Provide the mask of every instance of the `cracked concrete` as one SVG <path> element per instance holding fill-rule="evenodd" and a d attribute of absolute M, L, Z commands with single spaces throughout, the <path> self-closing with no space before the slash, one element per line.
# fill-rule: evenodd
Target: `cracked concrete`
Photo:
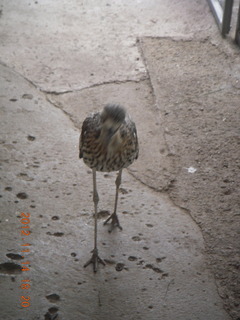
<path fill-rule="evenodd" d="M 140 36 L 154 36 L 193 35 L 197 32 L 203 33 L 212 28 L 212 18 L 205 3 L 197 1 L 196 6 L 192 5 L 189 0 L 180 1 L 173 1 L 170 7 L 161 2 L 151 1 L 147 3 L 143 1 L 132 2 L 126 1 L 99 1 L 96 5 L 95 1 L 63 1 L 59 7 L 54 3 L 47 1 L 21 1 L 17 7 L 13 1 L 2 0 L 1 37 L 3 44 L 1 51 L 1 58 L 4 62 L 13 67 L 43 90 L 60 92 L 88 87 L 97 83 L 113 81 L 137 80 L 146 74 L 145 67 L 138 50 L 135 40 Z M 191 15 L 195 17 L 195 25 L 188 19 Z"/>
<path fill-rule="evenodd" d="M 144 80 L 137 82 L 134 81 L 122 83 L 113 83 L 75 92 L 67 94 L 55 95 L 48 95 L 48 100 L 61 109 L 70 117 L 76 127 L 80 129 L 82 122 L 82 111 L 86 114 L 92 111 L 97 111 L 101 105 L 104 105 L 108 96 L 108 100 L 116 103 L 121 100 L 121 103 L 128 106 L 128 110 L 138 125 L 138 133 L 141 153 L 140 154 L 141 161 L 138 161 L 128 169 L 137 178 L 148 186 L 157 190 L 163 190 L 167 189 L 173 177 L 171 171 L 173 167 L 171 161 L 171 156 L 165 143 L 160 124 L 160 120 L 156 115 L 156 109 L 149 80 Z M 143 114 L 138 112 L 140 105 L 144 112 L 144 121 Z M 145 121 L 151 123 L 151 127 L 145 125 Z M 128 98 L 134 94 L 134 100 Z M 149 159 L 149 154 L 155 155 Z"/>
<path fill-rule="evenodd" d="M 170 319 L 184 319 L 190 314 L 192 319 L 205 319 L 206 314 L 212 319 L 229 319 L 222 306 L 213 277 L 207 265 L 204 253 L 204 243 L 200 230 L 191 217 L 172 204 L 168 197 L 144 186 L 125 171 L 123 177 L 122 191 L 119 207 L 123 231 L 111 234 L 100 224 L 103 220 L 99 218 L 99 247 L 101 255 L 108 264 L 95 275 L 90 268 L 83 269 L 83 265 L 89 257 L 93 242 L 93 232 L 91 171 L 81 162 L 76 160 L 78 152 L 77 146 L 79 133 L 68 118 L 60 110 L 51 107 L 42 94 L 7 68 L 1 67 L 2 122 L 1 133 L 4 152 L 2 161 L 3 183 L 2 206 L 1 227 L 3 231 L 1 261 L 16 261 L 17 265 L 22 263 L 12 259 L 6 259 L 6 254 L 10 253 L 21 254 L 20 248 L 24 242 L 21 236 L 21 212 L 31 213 L 29 225 L 32 233 L 28 238 L 30 245 L 30 252 L 24 257 L 29 261 L 30 271 L 20 272 L 14 270 L 2 272 L 1 285 L 6 293 L 2 300 L 2 318 L 7 319 L 41 319 L 52 306 L 56 307 L 60 319 L 154 319 L 158 317 Z M 98 175 L 98 186 L 100 197 L 100 210 L 111 210 L 114 202 L 114 173 Z M 21 309 L 19 301 L 24 291 L 20 287 L 21 283 L 26 277 L 31 280 L 31 289 L 26 291 L 31 298 L 31 307 Z M 60 297 L 57 303 L 49 302 L 46 297 L 51 294 L 56 294 Z M 116 269 L 119 263 L 123 264 L 123 269 L 120 273 Z M 23 99 L 26 94 L 33 99 Z M 25 197 L 19 197 L 19 193 L 24 193 Z M 133 164 L 132 170 L 138 170 Z"/>
<path fill-rule="evenodd" d="M 240 67 L 239 50 L 234 49 L 228 53 L 220 47 L 205 41 L 176 41 L 170 38 L 160 39 L 149 39 L 145 38 L 142 43 L 148 67 L 164 129 L 167 144 L 174 155 L 177 175 L 175 180 L 168 191 L 171 198 L 178 205 L 188 210 L 200 226 L 204 237 L 211 264 L 215 273 L 220 295 L 224 300 L 226 308 L 230 310 L 234 318 L 238 318 L 239 310 L 239 262 L 240 257 L 239 246 L 239 170 L 239 108 L 240 94 L 239 90 L 240 76 Z M 187 174 L 187 168 L 193 166 L 195 171 L 191 174 Z M 169 52 L 169 56 L 163 58 L 163 52 Z"/>
<path fill-rule="evenodd" d="M 220 119 L 214 107 L 214 98 L 220 103 L 222 111 L 230 101 L 231 107 L 227 116 L 236 114 L 239 97 L 239 75 L 237 51 L 229 42 L 221 39 L 205 1 L 147 1 L 64 1 L 59 4 L 48 1 L 22 1 L 18 4 L 4 0 L 1 4 L 1 106 L 1 232 L 0 279 L 4 294 L 1 300 L 1 316 L 5 319 L 77 319 L 154 319 L 181 320 L 192 319 L 238 319 L 237 272 L 237 223 L 233 229 L 234 220 L 238 218 L 236 197 L 231 196 L 233 205 L 228 217 L 218 214 L 217 197 L 207 198 L 212 190 L 211 178 L 202 187 L 202 176 L 186 174 L 188 167 L 192 165 L 194 142 L 183 136 L 202 122 L 201 116 L 193 103 L 193 117 L 186 122 L 185 106 L 188 101 L 201 105 L 204 98 L 209 107 L 209 122 Z M 83 265 L 89 257 L 93 242 L 93 226 L 92 181 L 91 172 L 78 158 L 78 144 L 79 130 L 83 120 L 89 112 L 101 109 L 104 104 L 111 101 L 124 104 L 137 124 L 140 147 L 140 157 L 123 175 L 119 211 L 123 231 L 109 234 L 102 224 L 104 216 L 113 209 L 115 173 L 97 175 L 98 190 L 100 195 L 99 240 L 100 255 L 108 264 L 93 275 L 91 267 L 84 269 Z M 207 67 L 211 82 L 201 78 L 198 64 L 192 64 L 190 83 L 200 76 L 201 82 L 186 91 L 188 76 L 174 71 L 173 64 L 182 63 L 189 53 L 195 52 L 195 58 L 201 56 L 201 50 L 190 50 L 194 43 L 209 48 L 210 40 L 217 47 L 221 46 L 222 55 Z M 163 55 L 159 48 L 167 42 L 166 37 L 189 40 L 179 55 L 178 47 L 170 46 L 164 51 L 173 53 Z M 30 213 L 28 223 L 32 234 L 22 238 L 23 217 L 21 213 Z M 26 237 L 30 244 L 29 250 L 21 260 L 21 252 Z M 31 306 L 22 308 L 21 296 L 30 297 Z M 206 155 L 198 160 L 197 175 L 200 170 L 200 161 L 204 170 Z M 22 271 L 18 268 L 25 262 L 30 271 Z M 230 133 L 237 128 L 236 123 L 232 120 Z M 213 175 L 219 177 L 223 174 L 218 168 Z M 31 288 L 22 285 L 28 278 Z M 235 239 L 229 251 L 229 239 Z M 201 193 L 201 202 L 196 195 L 202 190 L 206 191 Z M 223 259 L 226 248 L 229 259 Z M 231 161 L 235 153 L 230 149 Z M 212 100 L 205 94 L 211 92 Z M 207 89 L 199 94 L 204 85 Z M 214 222 L 219 218 L 222 225 Z M 225 56 L 226 65 L 220 57 Z M 175 41 L 180 46 L 185 42 Z M 214 212 L 213 219 L 207 216 Z M 229 197 L 224 204 L 228 207 Z M 203 206 L 205 200 L 210 206 Z M 208 121 L 205 128 L 210 128 Z"/>

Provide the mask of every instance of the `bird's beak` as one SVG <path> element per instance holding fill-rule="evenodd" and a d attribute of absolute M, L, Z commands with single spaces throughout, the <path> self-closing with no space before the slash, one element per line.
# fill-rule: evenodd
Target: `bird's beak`
<path fill-rule="evenodd" d="M 104 145 L 107 147 L 110 142 L 111 138 L 112 138 L 116 131 L 115 131 L 111 128 L 109 129 L 108 129 L 105 135 L 104 140 Z"/>
<path fill-rule="evenodd" d="M 112 137 L 115 133 L 115 131 L 111 128 L 109 129 L 108 129 L 106 137 L 106 143 L 107 145 L 110 141 Z"/>

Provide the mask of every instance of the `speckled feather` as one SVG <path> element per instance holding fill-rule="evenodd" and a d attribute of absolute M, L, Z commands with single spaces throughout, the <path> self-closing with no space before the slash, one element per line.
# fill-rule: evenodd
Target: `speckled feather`
<path fill-rule="evenodd" d="M 139 151 L 137 133 L 135 124 L 126 113 L 125 118 L 121 125 L 106 145 L 101 139 L 101 133 L 103 129 L 103 125 L 100 111 L 86 118 L 83 122 L 79 146 L 79 157 L 83 159 L 84 163 L 91 168 L 96 168 L 96 170 L 105 172 L 116 171 L 129 166 L 134 160 L 138 158 L 138 153 Z"/>

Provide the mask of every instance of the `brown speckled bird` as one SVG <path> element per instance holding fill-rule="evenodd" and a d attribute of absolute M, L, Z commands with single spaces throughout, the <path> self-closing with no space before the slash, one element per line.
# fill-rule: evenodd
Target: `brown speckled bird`
<path fill-rule="evenodd" d="M 85 164 L 92 169 L 93 175 L 93 198 L 95 214 L 94 248 L 92 252 L 93 253 L 91 259 L 83 266 L 85 267 L 92 263 L 94 272 L 96 272 L 98 267 L 98 263 L 105 265 L 104 261 L 98 256 L 97 241 L 97 220 L 98 214 L 97 207 L 99 199 L 96 183 L 96 171 L 108 172 L 113 171 L 119 171 L 115 182 L 116 188 L 114 211 L 110 217 L 104 222 L 104 225 L 111 221 L 111 226 L 109 231 L 111 232 L 114 227 L 121 229 L 117 215 L 117 211 L 118 193 L 121 182 L 122 169 L 127 167 L 132 164 L 134 160 L 138 158 L 138 151 L 139 153 L 137 133 L 135 124 L 130 118 L 123 107 L 119 105 L 107 104 L 101 113 L 99 112 L 93 114 L 84 120 L 80 137 L 79 146 L 79 157 L 82 158 Z"/>

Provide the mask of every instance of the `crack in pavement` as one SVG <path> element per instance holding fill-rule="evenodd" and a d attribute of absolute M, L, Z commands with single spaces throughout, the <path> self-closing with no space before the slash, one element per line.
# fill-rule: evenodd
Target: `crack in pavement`
<path fill-rule="evenodd" d="M 3 93 L 9 85 L 5 100 L 6 104 L 14 93 L 18 99 L 24 93 L 31 94 L 39 103 L 35 105 L 29 100 L 16 99 L 9 104 L 9 109 L 5 111 L 6 120 L 3 127 L 8 134 L 11 142 L 18 133 L 18 154 L 13 153 L 13 157 L 22 155 L 21 159 L 23 163 L 41 158 L 41 168 L 36 169 L 35 176 L 45 178 L 48 171 L 52 184 L 43 186 L 38 179 L 28 184 L 19 182 L 19 186 L 24 186 L 23 191 L 32 195 L 22 205 L 26 207 L 33 198 L 40 204 L 31 209 L 36 213 L 33 218 L 35 238 L 32 243 L 40 254 L 34 256 L 34 269 L 33 280 L 42 284 L 36 291 L 36 297 L 42 297 L 42 291 L 56 284 L 56 278 L 50 277 L 46 282 L 47 270 L 54 270 L 62 280 L 57 287 L 60 295 L 65 297 L 61 302 L 61 312 L 68 314 L 70 308 L 77 312 L 74 308 L 79 305 L 79 295 L 83 302 L 82 314 L 89 315 L 98 301 L 94 299 L 96 286 L 96 277 L 87 271 L 82 271 L 81 276 L 86 282 L 86 286 L 83 290 L 78 288 L 79 276 L 79 263 L 85 256 L 84 252 L 90 248 L 86 241 L 81 242 L 81 248 L 76 249 L 79 255 L 75 265 L 67 258 L 70 252 L 65 240 L 75 250 L 77 233 L 80 239 L 88 239 L 90 223 L 83 224 L 90 215 L 84 218 L 79 213 L 79 204 L 83 208 L 89 208 L 88 188 L 86 186 L 89 182 L 89 175 L 83 164 L 78 165 L 75 148 L 78 135 L 69 118 L 46 101 L 47 95 L 40 92 L 9 69 L 11 75 L 5 77 L 3 81 L 13 80 L 2 87 Z M 100 271 L 98 278 L 103 283 L 100 300 L 103 317 L 109 313 L 109 293 L 114 287 L 114 295 L 116 302 L 112 302 L 115 310 L 120 305 L 116 318 L 122 318 L 121 313 L 129 313 L 132 307 L 130 303 L 125 303 L 126 297 L 132 293 L 127 285 L 130 281 L 137 295 L 152 303 L 147 308 L 141 303 L 135 305 L 144 318 L 148 318 L 148 310 L 155 314 L 170 314 L 168 310 L 162 310 L 159 300 L 164 298 L 172 313 L 178 314 L 176 300 L 181 303 L 181 310 L 187 314 L 189 313 L 189 305 L 193 306 L 193 313 L 203 306 L 218 319 L 226 319 L 225 314 L 214 302 L 219 301 L 215 286 L 211 280 L 212 276 L 205 266 L 204 247 L 202 237 L 195 223 L 191 223 L 191 219 L 170 203 L 169 197 L 150 192 L 148 188 L 143 188 L 139 182 L 126 174 L 126 182 L 130 188 L 123 196 L 126 200 L 121 203 L 127 216 L 123 219 L 127 233 L 118 235 L 121 248 L 116 256 L 116 262 L 126 261 L 126 251 L 131 257 L 136 251 L 139 256 L 129 261 L 129 269 L 117 278 L 113 266 Z M 138 116 L 140 110 L 144 111 L 138 120 L 140 131 L 145 130 L 141 140 L 146 146 L 141 156 L 147 156 L 147 163 L 141 160 L 139 164 L 144 172 L 151 158 L 149 149 L 152 143 L 159 142 L 159 126 L 154 126 L 155 140 L 152 132 L 145 139 L 149 129 L 153 130 L 155 114 L 151 107 L 152 100 L 149 101 L 149 87 L 141 81 L 137 86 L 129 83 L 121 85 L 120 95 L 131 100 L 129 93 L 136 89 L 133 104 L 137 105 L 135 112 L 131 105 L 129 109 Z M 49 222 L 49 215 L 56 215 L 56 209 L 60 218 L 60 222 L 66 229 L 60 245 L 60 238 L 48 240 L 43 229 Z M 99 105 L 115 85 L 106 85 L 105 90 L 91 91 L 93 103 L 97 97 Z M 79 100 L 85 97 L 73 94 L 66 94 L 66 100 L 58 100 L 66 105 L 74 100 L 79 110 Z M 82 100 L 81 116 L 87 113 L 92 106 L 88 104 L 90 97 L 89 89 L 85 92 L 87 101 Z M 105 234 L 109 258 L 118 244 Z M 156 259 L 168 256 L 161 268 L 155 267 Z M 6 204 L 14 213 L 19 205 L 13 201 Z M 12 162 L 11 172 L 19 173 L 19 164 Z M 47 235 L 54 233 L 57 225 L 48 225 Z M 111 187 L 106 195 L 102 195 L 102 200 L 108 199 L 110 195 L 115 196 Z M 7 236 L 12 225 L 6 224 L 6 241 L 15 241 Z M 53 262 L 43 251 L 48 244 L 48 252 L 53 253 Z M 99 187 L 109 185 L 108 181 L 100 180 Z M 27 139 L 26 133 L 37 137 L 34 141 Z M 23 108 L 27 108 L 33 113 L 26 115 L 22 112 Z M 7 186 L 12 179 L 12 174 L 6 177 Z M 138 104 L 145 95 L 147 99 L 144 104 Z M 14 116 L 18 116 L 17 126 L 12 127 L 15 121 Z M 68 279 L 71 274 L 72 286 L 64 279 Z M 41 307 L 37 299 L 35 312 Z M 6 280 L 3 285 L 9 290 L 9 284 Z M 197 295 L 197 301 L 193 301 L 192 295 Z M 205 296 L 210 297 L 206 306 Z M 164 270 L 165 277 L 158 276 Z M 64 302 L 72 300 L 72 306 Z M 43 208 L 48 208 L 43 216 Z M 78 190 L 73 187 L 79 183 Z M 71 109 L 63 111 L 71 113 Z M 177 290 L 181 285 L 181 293 Z M 81 173 L 76 175 L 81 167 Z M 56 182 L 56 188 L 51 186 Z M 5 163 L 6 168 L 11 164 Z M 20 112 L 16 109 L 17 103 Z M 7 292 L 7 297 L 12 293 Z M 175 279 L 174 283 L 169 279 Z"/>
<path fill-rule="evenodd" d="M 147 76 L 143 76 L 138 80 L 131 79 L 121 80 L 113 80 L 101 82 L 99 82 L 89 86 L 77 89 L 68 90 L 62 91 L 55 91 L 40 89 L 40 91 L 46 94 L 58 95 L 62 95 L 64 94 L 80 92 L 94 88 L 101 86 L 115 84 L 135 83 L 139 83 L 142 81 L 148 80 L 148 78 Z"/>

